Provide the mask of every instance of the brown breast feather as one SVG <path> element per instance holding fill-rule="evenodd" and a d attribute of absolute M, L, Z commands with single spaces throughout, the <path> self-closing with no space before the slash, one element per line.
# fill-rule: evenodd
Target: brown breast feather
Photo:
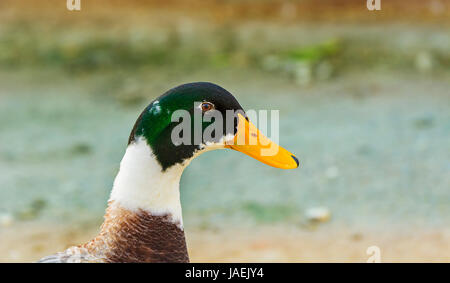
<path fill-rule="evenodd" d="M 153 215 L 146 211 L 142 210 L 135 212 L 129 211 L 110 201 L 105 217 L 105 220 L 98 236 L 91 241 L 79 247 L 88 250 L 90 254 L 106 262 L 189 262 L 184 232 L 177 223 L 172 223 L 170 215 Z"/>

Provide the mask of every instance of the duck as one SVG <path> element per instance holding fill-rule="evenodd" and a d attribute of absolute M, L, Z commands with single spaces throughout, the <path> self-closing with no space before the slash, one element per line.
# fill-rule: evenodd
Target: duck
<path fill-rule="evenodd" d="M 64 251 L 39 259 L 39 263 L 67 263 L 166 262 L 189 262 L 189 258 L 184 230 L 179 186 L 181 175 L 190 162 L 204 152 L 219 149 L 229 149 L 238 151 L 270 166 L 283 169 L 292 169 L 300 167 L 297 157 L 262 134 L 256 126 L 250 122 L 242 107 L 232 94 L 218 85 L 207 82 L 196 82 L 181 85 L 169 90 L 151 102 L 142 112 L 132 128 L 124 155 L 120 163 L 120 168 L 115 178 L 104 217 L 104 221 L 97 236 L 86 243 L 68 248 Z M 215 135 L 205 135 L 213 124 L 211 116 L 222 115 L 223 121 L 230 121 L 231 126 L 215 128 Z M 202 119 L 197 128 L 189 130 L 189 115 L 201 115 Z M 176 113 L 188 114 L 182 119 L 173 119 Z M 277 148 L 272 154 L 267 154 L 267 148 Z M 250 137 L 258 137 L 257 142 L 250 142 Z M 202 134 L 196 143 L 196 131 Z M 179 130 L 183 122 L 185 127 L 183 132 Z M 183 143 L 173 137 L 184 138 Z"/>

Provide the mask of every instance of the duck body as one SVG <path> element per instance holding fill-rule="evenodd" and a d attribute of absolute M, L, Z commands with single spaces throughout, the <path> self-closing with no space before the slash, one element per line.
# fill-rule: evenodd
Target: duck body
<path fill-rule="evenodd" d="M 268 158 L 259 156 L 246 146 L 236 145 L 235 140 L 243 125 L 250 123 L 241 114 L 232 127 L 225 127 L 212 138 L 203 137 L 197 142 L 179 144 L 173 141 L 173 132 L 177 124 L 172 122 L 171 116 L 178 110 L 182 109 L 191 114 L 197 111 L 204 116 L 212 115 L 212 107 L 227 118 L 228 110 L 243 112 L 242 108 L 234 97 L 224 89 L 211 83 L 191 83 L 172 89 L 156 99 L 141 113 L 131 132 L 126 151 L 120 165 L 120 169 L 115 179 L 100 232 L 94 239 L 82 245 L 71 247 L 64 251 L 41 259 L 40 263 L 111 262 L 189 262 L 181 209 L 179 184 L 183 171 L 195 157 L 207 151 L 222 148 L 229 148 L 241 151 L 272 166 L 288 169 L 298 167 L 298 160 L 283 148 L 277 155 Z M 209 121 L 201 124 L 201 132 L 213 123 Z"/>

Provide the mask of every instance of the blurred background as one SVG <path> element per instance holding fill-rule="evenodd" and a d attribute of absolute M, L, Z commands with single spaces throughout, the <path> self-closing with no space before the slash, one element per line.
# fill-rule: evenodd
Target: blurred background
<path fill-rule="evenodd" d="M 182 177 L 181 192 L 187 241 L 192 261 L 263 261 L 267 262 L 340 261 L 366 262 L 366 248 L 375 245 L 381 249 L 381 261 L 450 261 L 450 2 L 445 0 L 381 0 L 382 11 L 368 11 L 363 0 L 280 1 L 258 0 L 189 0 L 128 1 L 81 0 L 81 11 L 67 11 L 65 1 L 1 0 L 0 5 L 0 262 L 32 261 L 90 239 L 98 232 L 111 188 L 132 127 L 138 115 L 150 101 L 172 87 L 188 82 L 207 81 L 217 83 L 235 95 L 245 109 L 280 109 L 280 144 L 300 157 L 301 169 L 288 171 L 274 169 L 236 152 L 218 151 L 207 153 L 193 162 Z"/>

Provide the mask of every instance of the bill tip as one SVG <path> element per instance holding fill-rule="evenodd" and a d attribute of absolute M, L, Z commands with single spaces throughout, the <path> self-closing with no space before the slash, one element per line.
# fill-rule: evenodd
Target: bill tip
<path fill-rule="evenodd" d="M 297 165 L 297 169 L 299 166 L 299 162 L 297 158 L 293 155 L 290 156 L 293 158 Z"/>

